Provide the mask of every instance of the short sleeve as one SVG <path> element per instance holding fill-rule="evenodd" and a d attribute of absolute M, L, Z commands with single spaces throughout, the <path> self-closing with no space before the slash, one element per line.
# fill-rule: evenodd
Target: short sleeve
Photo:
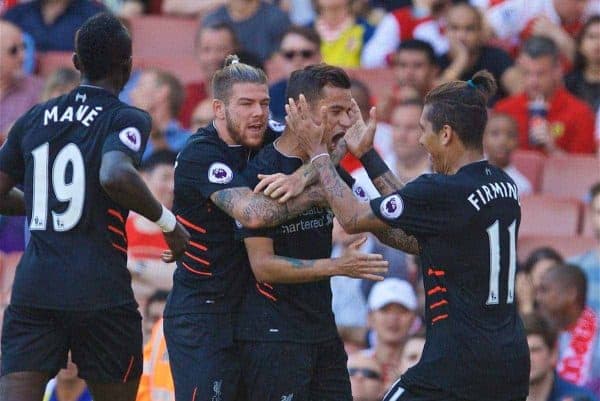
<path fill-rule="evenodd" d="M 392 227 L 401 228 L 410 235 L 421 236 L 429 236 L 438 234 L 451 228 L 454 220 L 462 220 L 457 215 L 458 211 L 453 208 L 454 203 L 451 189 L 438 182 L 430 174 L 420 177 L 406 185 L 403 189 L 391 195 L 380 197 L 371 201 L 371 207 L 374 214 Z"/>
<path fill-rule="evenodd" d="M 106 153 L 110 151 L 120 151 L 130 156 L 136 166 L 140 163 L 144 152 L 151 128 L 151 118 L 147 113 L 141 110 L 132 108 L 124 108 L 117 111 L 116 115 L 109 128 L 109 132 L 104 142 L 102 153 Z"/>
<path fill-rule="evenodd" d="M 184 185 L 192 188 L 208 200 L 214 192 L 226 189 L 242 187 L 248 187 L 247 182 L 236 168 L 229 163 L 222 149 L 216 144 L 204 141 L 197 141 L 191 140 L 180 153 L 177 158 L 175 172 L 175 179 L 176 187 L 179 185 Z"/>
<path fill-rule="evenodd" d="M 1 171 L 7 174 L 17 183 L 21 184 L 23 181 L 25 169 L 25 163 L 21 147 L 21 143 L 23 132 L 23 117 L 16 122 L 10 130 L 6 141 L 0 149 L 0 171 Z"/>

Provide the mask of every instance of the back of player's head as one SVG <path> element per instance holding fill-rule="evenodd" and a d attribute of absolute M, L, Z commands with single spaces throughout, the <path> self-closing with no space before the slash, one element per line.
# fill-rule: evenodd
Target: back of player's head
<path fill-rule="evenodd" d="M 549 57 L 555 62 L 559 62 L 560 53 L 559 49 L 555 42 L 548 37 L 539 35 L 530 37 L 522 46 L 521 53 L 533 59 L 538 59 L 544 57 Z"/>
<path fill-rule="evenodd" d="M 522 316 L 522 320 L 524 325 L 525 332 L 527 336 L 533 335 L 537 335 L 541 337 L 546 345 L 550 350 L 554 349 L 557 343 L 557 339 L 558 335 L 557 331 L 550 325 L 550 323 L 538 314 L 534 313 L 530 313 Z"/>
<path fill-rule="evenodd" d="M 435 51 L 431 45 L 427 42 L 417 39 L 411 39 L 402 41 L 397 50 L 397 54 L 403 51 L 416 51 L 421 52 L 426 55 L 427 59 L 431 65 L 435 65 L 437 62 Z"/>
<path fill-rule="evenodd" d="M 445 124 L 454 130 L 465 147 L 472 149 L 482 149 L 482 140 L 487 120 L 487 100 L 496 93 L 497 85 L 493 76 L 487 70 L 477 72 L 469 81 L 453 81 L 440 85 L 429 92 L 425 98 L 425 106 L 429 106 L 427 118 L 432 124 L 434 132 L 439 132 Z"/>
<path fill-rule="evenodd" d="M 163 149 L 165 150 L 160 150 L 153 153 L 146 159 L 142 162 L 140 167 L 143 172 L 150 173 L 158 166 L 163 165 L 174 166 L 177 154 L 167 149 Z"/>
<path fill-rule="evenodd" d="M 120 72 L 131 63 L 132 43 L 129 33 L 122 23 L 114 16 L 108 13 L 100 13 L 88 19 L 77 32 L 75 40 L 75 51 L 80 64 L 79 68 L 87 79 L 94 81 L 107 78 L 115 72 Z"/>
<path fill-rule="evenodd" d="M 309 103 L 317 100 L 321 98 L 321 92 L 324 87 L 329 85 L 338 88 L 347 89 L 351 89 L 351 82 L 349 77 L 345 71 L 341 68 L 325 64 L 318 64 L 309 66 L 301 70 L 294 71 L 291 75 L 286 90 L 286 99 L 292 98 L 297 100 L 301 94 L 303 93 Z"/>
<path fill-rule="evenodd" d="M 234 55 L 228 55 L 224 63 L 224 67 L 216 72 L 212 80 L 212 88 L 214 98 L 222 101 L 227 104 L 230 97 L 233 86 L 238 83 L 250 83 L 267 85 L 267 77 L 263 70 L 240 62 L 238 56 Z"/>
<path fill-rule="evenodd" d="M 544 275 L 544 277 L 548 277 L 553 281 L 560 284 L 561 287 L 567 290 L 572 288 L 576 290 L 576 304 L 579 309 L 584 309 L 586 303 L 587 291 L 587 279 L 584 271 L 577 265 L 565 263 L 557 263 L 548 270 Z"/>

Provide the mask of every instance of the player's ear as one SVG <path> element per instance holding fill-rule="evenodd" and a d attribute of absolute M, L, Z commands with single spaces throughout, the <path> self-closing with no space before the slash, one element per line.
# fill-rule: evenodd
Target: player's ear
<path fill-rule="evenodd" d="M 215 118 L 215 119 L 224 120 L 225 118 L 225 106 L 224 102 L 218 99 L 213 99 L 212 108 L 213 106 L 213 111 Z"/>
<path fill-rule="evenodd" d="M 73 52 L 72 56 L 72 60 L 73 64 L 76 69 L 77 70 L 81 72 L 81 65 L 79 59 L 77 55 L 77 53 Z"/>
<path fill-rule="evenodd" d="M 444 124 L 438 135 L 439 137 L 440 143 L 443 145 L 449 145 L 452 140 L 453 135 L 457 135 L 456 134 L 452 127 L 446 124 Z"/>

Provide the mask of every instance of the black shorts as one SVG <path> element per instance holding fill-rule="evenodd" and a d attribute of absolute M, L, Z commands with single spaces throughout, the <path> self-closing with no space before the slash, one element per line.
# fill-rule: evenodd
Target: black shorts
<path fill-rule="evenodd" d="M 231 314 L 187 314 L 165 317 L 163 322 L 164 332 L 175 389 L 175 400 L 211 401 L 232 401 L 240 399 L 241 391 L 239 387 L 240 381 L 240 362 L 239 350 L 233 340 L 233 318 Z"/>
<path fill-rule="evenodd" d="M 350 383 L 347 368 L 347 357 L 343 345 L 339 337 L 325 342 L 316 344 L 304 344 L 284 342 L 240 342 L 244 385 L 248 401 L 352 401 Z"/>
<path fill-rule="evenodd" d="M 69 350 L 73 361 L 78 367 L 79 377 L 87 380 L 105 383 L 125 382 L 140 378 L 143 369 L 141 316 L 137 309 L 137 305 L 133 303 L 103 310 L 89 311 L 67 311 L 44 309 L 9 305 L 4 315 L 1 344 L 1 353 L 0 376 L 12 373 L 26 371 L 47 372 L 52 376 L 66 366 Z"/>
<path fill-rule="evenodd" d="M 449 394 L 441 390 L 420 390 L 418 394 L 409 391 L 404 388 L 400 380 L 397 380 L 392 386 L 385 396 L 383 401 L 465 401 L 465 400 Z M 526 401 L 526 397 L 521 399 L 507 400 L 508 401 Z"/>

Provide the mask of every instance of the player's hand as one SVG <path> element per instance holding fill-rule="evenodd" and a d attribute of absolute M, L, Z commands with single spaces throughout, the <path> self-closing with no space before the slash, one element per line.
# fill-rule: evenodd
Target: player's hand
<path fill-rule="evenodd" d="M 175 261 L 181 257 L 184 253 L 187 247 L 187 245 L 190 239 L 190 235 L 186 229 L 177 221 L 175 228 L 172 232 L 167 232 L 163 233 L 165 239 L 169 247 L 169 250 L 164 251 L 161 256 L 162 260 L 167 263 L 171 263 Z"/>
<path fill-rule="evenodd" d="M 371 107 L 369 115 L 369 120 L 368 125 L 363 119 L 359 108 L 355 100 L 352 98 L 352 105 L 350 113 L 350 118 L 356 122 L 348 129 L 344 137 L 345 138 L 348 150 L 354 156 L 359 159 L 366 153 L 373 148 L 373 144 L 375 135 L 377 122 L 376 117 L 376 107 Z"/>
<path fill-rule="evenodd" d="M 302 149 L 311 157 L 323 153 L 327 153 L 327 147 L 324 141 L 324 135 L 327 125 L 327 115 L 325 107 L 321 108 L 320 113 L 320 122 L 316 122 L 312 117 L 310 109 L 305 97 L 301 93 L 297 104 L 291 97 L 285 107 L 286 111 L 286 127 L 292 131 L 297 139 Z"/>
<path fill-rule="evenodd" d="M 258 174 L 258 178 L 260 181 L 254 189 L 255 193 L 263 192 L 264 195 L 274 199 L 278 199 L 280 203 L 284 203 L 293 198 L 299 195 L 304 191 L 305 183 L 296 173 L 288 175 L 280 173 L 269 175 Z"/>
<path fill-rule="evenodd" d="M 388 270 L 388 261 L 384 260 L 381 254 L 363 253 L 358 250 L 364 243 L 367 238 L 363 236 L 351 244 L 337 261 L 339 274 L 347 277 L 365 279 L 376 281 L 382 281 Z"/>

